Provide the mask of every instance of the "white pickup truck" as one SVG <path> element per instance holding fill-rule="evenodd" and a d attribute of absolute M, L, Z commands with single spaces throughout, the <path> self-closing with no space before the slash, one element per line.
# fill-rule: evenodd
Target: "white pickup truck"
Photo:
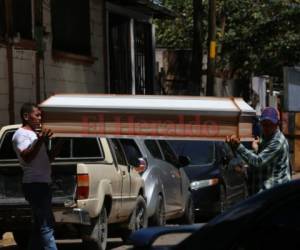
<path fill-rule="evenodd" d="M 133 167 L 129 165 L 121 145 L 117 139 L 111 139 L 95 137 L 70 137 L 65 139 L 63 149 L 52 165 L 53 178 L 53 208 L 56 224 L 56 238 L 82 238 L 85 249 L 105 249 L 108 235 L 108 227 L 122 229 L 117 231 L 123 238 L 132 231 L 147 226 L 147 220 L 144 185 L 143 180 Z M 22 248 L 28 241 L 31 218 L 28 204 L 23 197 L 21 186 L 22 171 L 12 147 L 11 140 L 13 134 L 19 125 L 4 126 L 0 131 L 0 234 L 11 230 L 17 243 Z M 55 142 L 55 138 L 49 142 L 49 147 Z"/>

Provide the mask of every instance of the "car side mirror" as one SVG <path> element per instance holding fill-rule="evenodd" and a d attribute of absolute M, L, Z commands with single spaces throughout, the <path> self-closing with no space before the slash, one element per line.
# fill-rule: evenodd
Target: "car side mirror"
<path fill-rule="evenodd" d="M 148 166 L 148 162 L 146 158 L 142 157 L 140 158 L 138 158 L 138 164 L 134 166 L 135 170 L 140 174 L 141 174 L 146 171 L 146 170 Z"/>
<path fill-rule="evenodd" d="M 180 166 L 184 167 L 190 164 L 191 163 L 191 159 L 187 156 L 180 155 L 178 158 L 178 159 Z"/>

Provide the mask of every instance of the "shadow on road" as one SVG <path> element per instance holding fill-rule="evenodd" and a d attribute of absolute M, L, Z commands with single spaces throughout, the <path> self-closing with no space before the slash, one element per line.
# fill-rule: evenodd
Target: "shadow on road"
<path fill-rule="evenodd" d="M 57 245 L 59 250 L 84 250 L 82 247 L 81 242 L 80 240 L 76 240 L 62 241 L 58 240 Z M 121 250 L 122 249 L 127 249 L 126 247 L 122 248 L 123 244 L 122 240 L 117 238 L 112 238 L 114 239 L 109 239 L 108 245 L 107 246 L 107 250 L 116 248 Z M 24 249 L 19 249 L 15 244 L 7 245 L 1 245 L 0 243 L 0 249 L 3 250 L 22 250 Z"/>

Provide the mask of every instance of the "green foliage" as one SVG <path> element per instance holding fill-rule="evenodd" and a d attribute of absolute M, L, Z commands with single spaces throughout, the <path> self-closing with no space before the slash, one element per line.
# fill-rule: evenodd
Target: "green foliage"
<path fill-rule="evenodd" d="M 239 72 L 246 77 L 253 73 L 257 75 L 267 74 L 273 76 L 278 76 L 282 74 L 282 67 L 286 65 L 294 65 L 300 62 L 300 0 L 217 0 L 217 33 L 218 55 L 217 66 L 219 70 L 230 67 L 233 71 Z M 193 0 L 163 0 L 164 5 L 171 8 L 179 14 L 175 20 L 156 21 L 157 27 L 157 37 L 158 45 L 171 48 L 191 48 L 193 36 Z M 204 27 L 204 31 L 207 31 L 207 19 L 208 0 L 203 0 L 203 4 L 205 8 L 203 19 Z M 207 44 L 205 40 L 207 36 L 207 32 L 203 40 L 204 46 Z"/>
<path fill-rule="evenodd" d="M 219 58 L 220 66 L 230 65 L 232 69 L 237 70 L 244 75 L 249 75 L 252 73 L 259 75 L 267 74 L 273 76 L 278 76 L 282 75 L 282 67 L 286 65 L 294 65 L 300 62 L 300 1 L 283 0 L 279 1 L 227 0 L 220 5 L 219 14 L 219 18 L 225 18 L 225 30 L 223 34 L 219 36 L 219 42 L 222 46 Z"/>
<path fill-rule="evenodd" d="M 156 20 L 156 27 L 157 25 L 156 33 L 157 45 L 159 46 L 171 48 L 191 48 L 192 44 L 193 32 L 193 9 L 192 0 L 162 0 L 164 6 L 168 7 L 173 10 L 177 13 L 177 17 L 174 19 L 160 20 Z"/>

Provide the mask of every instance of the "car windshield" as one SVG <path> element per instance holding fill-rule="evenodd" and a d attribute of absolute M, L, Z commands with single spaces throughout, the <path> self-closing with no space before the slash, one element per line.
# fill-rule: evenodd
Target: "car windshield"
<path fill-rule="evenodd" d="M 170 140 L 169 142 L 172 146 L 178 155 L 182 155 L 187 156 L 189 157 L 191 161 L 190 165 L 197 165 L 208 164 L 212 162 L 214 158 L 214 143 L 211 141 L 192 141 L 174 140 Z"/>

